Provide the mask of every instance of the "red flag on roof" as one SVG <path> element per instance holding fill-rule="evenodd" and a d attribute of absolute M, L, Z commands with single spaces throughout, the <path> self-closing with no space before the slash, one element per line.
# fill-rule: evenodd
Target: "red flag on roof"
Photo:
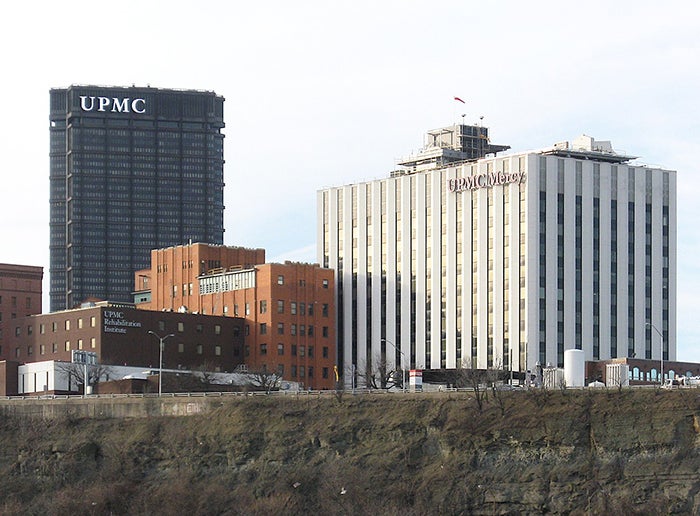
<path fill-rule="evenodd" d="M 454 99 L 455 100 L 460 102 L 464 104 L 465 104 L 465 101 L 460 98 L 455 96 Z"/>

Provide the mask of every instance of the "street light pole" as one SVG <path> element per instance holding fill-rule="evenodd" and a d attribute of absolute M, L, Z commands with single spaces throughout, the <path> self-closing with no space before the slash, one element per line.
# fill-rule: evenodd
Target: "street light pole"
<path fill-rule="evenodd" d="M 149 330 L 148 333 L 153 335 L 159 339 L 159 369 L 158 392 L 159 398 L 162 394 L 162 372 L 163 356 L 164 342 L 166 339 L 174 336 L 174 334 L 169 334 L 163 337 L 160 336 L 154 332 Z"/>
<path fill-rule="evenodd" d="M 381 338 L 383 339 L 380 340 L 389 344 L 393 347 L 395 351 L 399 351 L 401 355 L 402 380 L 402 389 L 404 393 L 406 391 L 405 372 L 404 361 L 405 363 L 405 356 L 404 352 L 400 349 L 396 347 L 394 343 L 386 339 Z"/>
<path fill-rule="evenodd" d="M 664 351 L 664 339 L 663 335 L 653 323 L 647 322 L 646 325 L 651 328 L 659 335 L 661 339 L 660 362 L 661 376 L 660 383 L 663 388 L 664 378 L 664 359 L 663 355 Z"/>

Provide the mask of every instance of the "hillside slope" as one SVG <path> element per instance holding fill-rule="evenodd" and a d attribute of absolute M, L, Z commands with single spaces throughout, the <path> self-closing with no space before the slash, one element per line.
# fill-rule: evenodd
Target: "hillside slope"
<path fill-rule="evenodd" d="M 137 418 L 78 418 L 69 414 L 48 420 L 10 414 L 0 419 L 0 513 L 5 514 L 417 514 L 696 514 L 700 512 L 700 399 L 697 391 L 622 390 L 618 391 L 511 392 L 491 393 L 480 410 L 473 393 L 299 397 L 246 397 L 217 400 L 206 413 L 184 417 L 156 416 Z"/>

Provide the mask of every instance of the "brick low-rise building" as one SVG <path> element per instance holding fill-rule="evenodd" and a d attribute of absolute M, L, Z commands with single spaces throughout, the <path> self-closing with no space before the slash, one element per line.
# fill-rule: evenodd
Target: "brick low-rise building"
<path fill-rule="evenodd" d="M 28 315 L 41 313 L 42 305 L 42 290 L 43 268 L 36 266 L 5 264 L 0 264 L 0 357 L 7 344 L 8 340 L 14 330 L 15 322 Z"/>
<path fill-rule="evenodd" d="M 71 352 L 78 350 L 96 352 L 99 364 L 159 368 L 159 337 L 168 337 L 164 340 L 163 367 L 170 369 L 196 369 L 205 368 L 210 371 L 232 372 L 243 360 L 243 333 L 244 319 L 235 317 L 214 317 L 188 313 L 139 310 L 130 305 L 105 302 L 82 308 L 25 317 L 14 321 L 11 337 L 0 353 L 0 359 L 22 364 L 50 360 L 71 362 Z"/>
<path fill-rule="evenodd" d="M 152 268 L 135 274 L 135 301 L 138 307 L 147 307 L 152 310 L 186 310 L 192 313 L 245 318 L 244 335 L 245 341 L 242 362 L 251 371 L 276 372 L 285 379 L 313 389 L 330 389 L 335 387 L 336 346 L 334 294 L 334 272 L 317 264 L 295 263 L 264 263 L 264 251 L 259 249 L 230 248 L 203 244 L 192 244 L 152 251 Z"/>

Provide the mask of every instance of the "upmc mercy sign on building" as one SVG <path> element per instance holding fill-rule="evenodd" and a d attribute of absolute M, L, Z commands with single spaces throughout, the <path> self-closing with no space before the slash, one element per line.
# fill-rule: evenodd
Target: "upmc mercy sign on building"
<path fill-rule="evenodd" d="M 72 86 L 66 89 L 51 89 L 50 136 L 50 295 L 52 311 L 71 308 L 89 299 L 97 299 L 124 302 L 131 300 L 134 271 L 149 267 L 151 250 L 191 241 L 223 245 L 223 98 L 213 92 L 131 87 Z"/>

